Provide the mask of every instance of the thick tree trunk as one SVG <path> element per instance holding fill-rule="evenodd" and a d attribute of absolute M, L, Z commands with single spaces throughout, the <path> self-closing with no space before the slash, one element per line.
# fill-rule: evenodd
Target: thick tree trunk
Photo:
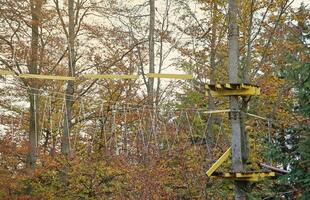
<path fill-rule="evenodd" d="M 238 83 L 238 77 L 239 55 L 239 46 L 238 41 L 239 33 L 237 21 L 238 8 L 238 4 L 237 0 L 229 0 L 229 18 L 228 41 L 228 63 L 229 79 L 230 83 Z M 232 170 L 235 172 L 240 172 L 244 171 L 244 164 L 242 154 L 243 156 L 243 148 L 242 146 L 244 138 L 242 132 L 242 125 L 241 116 L 239 111 L 238 96 L 230 96 L 230 109 L 232 110 L 230 114 L 230 118 L 232 130 Z M 245 186 L 245 182 L 235 181 L 235 199 L 246 199 Z"/>
<path fill-rule="evenodd" d="M 36 162 L 37 157 L 36 153 L 38 144 L 39 136 L 39 128 L 38 95 L 38 91 L 36 90 L 37 86 L 34 80 L 29 83 L 30 89 L 28 90 L 30 105 L 30 111 L 29 109 L 30 114 L 29 125 L 29 150 L 27 160 L 27 167 L 34 167 Z M 31 28 L 32 32 L 31 33 L 31 57 L 30 64 L 28 68 L 30 74 L 38 74 L 38 58 L 39 36 L 39 28 L 41 8 L 42 4 L 40 0 L 31 0 L 30 2 L 32 19 Z"/>
<path fill-rule="evenodd" d="M 62 140 L 61 151 L 63 155 L 68 155 L 70 152 L 70 135 L 72 116 L 73 97 L 74 91 L 74 82 L 72 81 L 67 81 L 66 93 L 65 98 L 64 122 L 64 132 Z M 68 76 L 75 76 L 75 62 L 76 64 L 75 55 L 75 31 L 74 10 L 74 0 L 69 0 L 68 4 L 69 22 L 68 40 L 69 54 L 69 59 L 68 64 L 69 68 L 68 72 Z"/>

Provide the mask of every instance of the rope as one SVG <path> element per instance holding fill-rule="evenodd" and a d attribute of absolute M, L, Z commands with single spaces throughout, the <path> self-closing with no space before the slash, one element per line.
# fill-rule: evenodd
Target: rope
<path fill-rule="evenodd" d="M 268 120 L 268 118 L 259 116 L 254 114 L 249 113 L 245 113 L 249 116 L 250 116 L 260 119 L 269 121 Z"/>
<path fill-rule="evenodd" d="M 216 110 L 208 111 L 204 111 L 205 114 L 211 114 L 222 113 L 226 113 L 231 111 L 233 110 L 228 109 L 226 110 Z"/>

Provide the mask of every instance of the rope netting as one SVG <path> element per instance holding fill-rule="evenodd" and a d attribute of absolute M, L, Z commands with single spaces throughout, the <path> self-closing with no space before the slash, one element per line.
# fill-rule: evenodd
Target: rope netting
<path fill-rule="evenodd" d="M 70 144 L 72 152 L 78 152 L 83 151 L 90 152 L 100 152 L 105 155 L 123 157 L 132 160 L 155 156 L 168 156 L 179 154 L 188 154 L 206 158 L 211 162 L 218 158 L 230 145 L 230 124 L 228 116 L 229 110 L 222 110 L 208 111 L 207 109 L 195 108 L 183 108 L 176 106 L 153 106 L 122 102 L 109 102 L 90 97 L 85 97 L 81 98 L 76 98 L 72 110 L 72 120 L 70 130 Z M 39 123 L 35 125 L 40 132 L 38 139 L 39 147 L 43 147 L 47 152 L 60 153 L 61 140 L 63 133 L 64 124 L 65 101 L 64 95 L 58 92 L 55 94 L 48 91 L 37 93 L 39 101 Z M 28 108 L 22 104 L 17 106 L 18 102 L 14 97 L 13 90 L 10 90 L 3 95 L 2 107 L 5 111 L 1 112 L 0 121 L 0 125 L 2 132 L 2 136 L 8 136 L 16 143 L 27 140 L 28 136 L 29 116 Z M 262 117 L 251 114 L 247 114 L 251 117 L 262 119 Z M 261 123 L 256 123 L 257 127 L 265 126 Z M 253 140 L 258 140 L 254 136 Z M 25 101 L 25 98 L 19 101 Z"/>
<path fill-rule="evenodd" d="M 146 105 L 120 104 L 109 105 L 104 102 L 94 104 L 83 100 L 79 100 L 74 104 L 73 111 L 73 116 L 70 139 L 72 151 L 79 151 L 80 146 L 87 146 L 89 152 L 98 149 L 111 155 L 117 156 L 136 157 L 148 155 L 153 155 L 168 154 L 179 150 L 186 149 L 200 154 L 208 153 L 210 157 L 214 157 L 213 152 L 224 151 L 229 145 L 229 125 L 226 111 L 214 113 L 209 113 L 204 109 L 175 108 L 175 107 L 151 107 Z M 60 149 L 61 140 L 64 123 L 64 100 L 56 105 L 56 101 L 50 95 L 40 99 L 40 115 L 39 124 L 35 125 L 40 129 L 39 144 L 52 148 Z M 0 124 L 3 129 L 2 135 L 9 135 L 16 142 L 21 141 L 27 137 L 29 114 L 26 108 L 16 110 L 8 108 L 9 111 L 1 113 Z M 212 133 L 208 133 L 208 120 L 213 116 Z"/>

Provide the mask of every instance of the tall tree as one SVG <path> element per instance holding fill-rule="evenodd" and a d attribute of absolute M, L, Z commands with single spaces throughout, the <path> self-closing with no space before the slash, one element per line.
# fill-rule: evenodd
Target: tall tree
<path fill-rule="evenodd" d="M 149 20 L 149 73 L 154 73 L 155 71 L 155 41 L 154 37 L 155 29 L 155 0 L 149 0 L 150 15 Z M 154 97 L 154 78 L 149 78 L 148 81 L 148 92 L 149 104 L 152 105 L 153 105 Z"/>
<path fill-rule="evenodd" d="M 29 141 L 30 139 L 29 153 L 27 161 L 27 165 L 30 167 L 34 167 L 36 160 L 36 152 L 38 144 L 39 132 L 39 114 L 38 110 L 39 106 L 37 85 L 35 81 L 31 81 L 29 84 L 30 89 L 28 89 L 30 104 L 30 109 L 29 132 Z M 28 65 L 28 69 L 30 74 L 38 74 L 38 59 L 39 37 L 39 29 L 41 16 L 42 0 L 30 0 L 31 14 L 31 51 L 30 64 Z"/>
<path fill-rule="evenodd" d="M 238 78 L 239 56 L 239 42 L 238 44 L 239 36 L 239 30 L 237 21 L 238 9 L 238 0 L 229 0 L 228 15 L 229 24 L 228 33 L 228 63 L 229 79 L 230 83 L 238 83 Z M 231 120 L 232 134 L 232 145 L 231 143 L 232 151 L 232 170 L 235 172 L 241 172 L 244 170 L 243 151 L 242 144 L 244 139 L 242 132 L 240 116 L 239 109 L 238 96 L 231 96 L 230 99 Z M 246 194 L 244 188 L 245 182 L 235 181 L 235 199 L 238 200 L 242 199 L 246 199 Z"/>
<path fill-rule="evenodd" d="M 218 3 L 214 2 L 212 4 L 212 18 L 211 33 L 210 52 L 210 78 L 209 76 L 210 82 L 211 84 L 215 84 L 215 77 L 216 57 L 216 48 L 217 28 L 217 4 Z M 207 127 L 207 133 L 212 139 L 213 134 L 213 130 L 214 116 L 210 115 L 209 116 Z M 215 108 L 215 102 L 213 97 L 211 95 L 209 90 L 208 93 L 208 109 L 210 110 L 214 110 Z"/>
<path fill-rule="evenodd" d="M 62 140 L 61 149 L 62 154 L 67 155 L 70 153 L 70 134 L 72 118 L 73 95 L 74 93 L 74 81 L 70 80 L 67 83 L 65 95 L 65 102 L 64 123 L 64 132 Z M 76 69 L 76 63 L 75 42 L 75 23 L 74 0 L 69 0 L 68 3 L 68 13 L 69 17 L 68 28 L 68 48 L 69 52 L 68 67 L 68 76 L 70 76 L 75 77 Z"/>

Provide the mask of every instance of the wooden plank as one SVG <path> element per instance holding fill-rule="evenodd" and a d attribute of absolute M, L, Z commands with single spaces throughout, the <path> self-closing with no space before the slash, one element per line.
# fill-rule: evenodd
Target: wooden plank
<path fill-rule="evenodd" d="M 223 86 L 227 89 L 233 89 L 233 88 L 231 84 L 227 84 L 227 83 Z"/>
<path fill-rule="evenodd" d="M 289 171 L 282 169 L 281 169 L 277 167 L 272 166 L 264 163 L 260 163 L 258 164 L 262 167 L 268 168 L 270 170 L 280 173 L 285 174 L 289 173 Z M 251 114 L 247 113 L 248 115 L 253 116 Z M 266 119 L 268 118 L 264 118 L 262 119 Z"/>
<path fill-rule="evenodd" d="M 137 75 L 126 75 L 110 74 L 87 74 L 83 75 L 84 78 L 93 79 L 134 79 L 132 80 L 137 79 L 140 77 Z"/>
<path fill-rule="evenodd" d="M 6 70 L 0 70 L 0 75 L 15 75 L 14 72 Z"/>
<path fill-rule="evenodd" d="M 193 75 L 189 74 L 169 74 L 153 73 L 149 73 L 145 75 L 149 78 L 161 78 L 176 79 L 193 79 Z"/>
<path fill-rule="evenodd" d="M 231 146 L 218 160 L 214 163 L 206 173 L 209 177 L 213 174 L 213 172 L 217 170 L 222 164 L 223 162 L 227 160 L 230 155 L 232 151 L 231 150 Z"/>
<path fill-rule="evenodd" d="M 242 89 L 251 89 L 249 88 L 254 87 L 249 85 L 243 84 L 241 84 L 240 87 Z"/>
<path fill-rule="evenodd" d="M 239 178 L 258 178 L 271 177 L 275 176 L 275 172 L 256 172 L 251 173 L 236 173 L 236 177 Z"/>
<path fill-rule="evenodd" d="M 211 91 L 211 96 L 215 97 L 228 96 L 244 96 L 259 95 L 260 93 L 260 88 L 254 87 L 252 87 L 248 89 L 240 89 L 224 90 Z"/>
<path fill-rule="evenodd" d="M 74 81 L 75 79 L 75 77 L 61 76 L 48 75 L 34 74 L 19 74 L 19 77 L 22 78 L 36 79 L 40 79 L 55 80 L 64 80 L 62 81 L 70 80 Z"/>

